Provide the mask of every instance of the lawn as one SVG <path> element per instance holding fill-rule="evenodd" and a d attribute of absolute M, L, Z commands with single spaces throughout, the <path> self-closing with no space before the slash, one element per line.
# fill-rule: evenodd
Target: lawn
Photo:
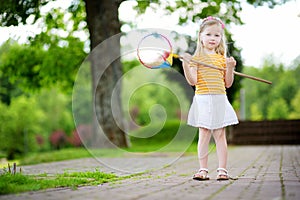
<path fill-rule="evenodd" d="M 67 187 L 75 189 L 81 186 L 90 185 L 97 185 L 108 182 L 112 182 L 132 177 L 133 176 L 125 176 L 119 177 L 114 174 L 109 174 L 101 172 L 97 170 L 93 172 L 79 172 L 59 174 L 49 176 L 48 174 L 30 175 L 25 175 L 19 172 L 14 175 L 8 172 L 7 163 L 2 165 L 4 173 L 0 174 L 0 194 L 18 193 L 28 191 L 35 191 L 50 188 L 56 188 Z M 70 148 L 57 151 L 44 152 L 40 153 L 33 153 L 19 160 L 9 162 L 16 162 L 20 165 L 35 164 L 39 163 L 65 160 L 82 158 L 94 156 L 111 157 L 121 157 L 127 152 L 114 149 L 104 149 L 92 150 L 90 152 L 84 148 Z M 194 154 L 196 149 L 196 145 L 194 142 L 187 151 L 186 154 Z M 141 150 L 146 150 L 136 144 L 136 146 L 128 149 L 132 152 L 141 152 Z M 157 148 L 157 145 L 148 145 L 146 149 L 149 151 Z"/>
<path fill-rule="evenodd" d="M 34 191 L 41 190 L 49 188 L 60 188 L 67 187 L 71 188 L 75 190 L 78 186 L 93 185 L 97 185 L 108 182 L 113 182 L 119 180 L 126 179 L 132 176 L 123 177 L 119 177 L 113 174 L 109 174 L 105 173 L 96 170 L 92 172 L 78 172 L 58 174 L 49 176 L 47 174 L 31 175 L 24 175 L 21 173 L 12 174 L 7 172 L 0 175 L 0 195 L 14 193 L 18 193 L 28 191 Z"/>
<path fill-rule="evenodd" d="M 157 133 L 151 137 L 144 137 L 153 132 L 153 130 L 158 130 L 160 125 L 154 125 L 150 127 L 146 127 L 130 133 L 131 137 L 130 140 L 131 144 L 129 148 L 117 149 L 87 149 L 83 147 L 79 148 L 67 148 L 59 150 L 44 152 L 35 152 L 26 154 L 26 156 L 22 157 L 17 160 L 10 161 L 10 163 L 16 162 L 19 165 L 30 165 L 34 164 L 67 160 L 82 158 L 93 157 L 120 157 L 129 152 L 185 152 L 185 154 L 191 154 L 196 153 L 197 147 L 196 141 L 197 138 L 192 135 L 185 138 L 185 136 L 179 139 L 173 140 L 178 132 L 178 128 L 180 125 L 180 121 L 176 120 L 166 122 L 163 128 Z M 195 134 L 195 129 L 192 128 L 186 125 L 181 125 L 181 131 L 185 133 L 182 135 Z M 0 168 L 6 167 L 8 163 L 4 162 L 0 163 Z M 167 146 L 170 142 L 172 144 L 166 149 L 162 148 Z"/>
<path fill-rule="evenodd" d="M 156 152 L 160 153 L 161 152 L 167 153 L 180 152 L 185 155 L 196 154 L 197 144 L 193 138 L 188 140 L 182 139 L 173 143 L 173 139 L 177 132 L 173 130 L 178 126 L 178 122 L 170 122 L 165 125 L 161 131 L 151 138 L 147 138 L 131 137 L 131 145 L 129 148 L 117 149 L 97 149 L 75 148 L 68 148 L 54 151 L 30 153 L 18 160 L 9 161 L 9 163 L 17 163 L 18 166 L 66 160 L 93 157 L 122 157 L 131 153 Z M 46 174 L 34 175 L 25 175 L 19 172 L 13 175 L 8 171 L 7 162 L 1 162 L 0 167 L 3 169 L 0 175 L 0 194 L 17 193 L 27 191 L 35 191 L 49 188 L 66 187 L 75 189 L 80 186 L 89 185 L 96 185 L 107 182 L 111 182 L 131 177 L 118 177 L 114 174 L 108 174 L 96 170 L 92 172 L 82 172 L 58 174 L 50 176 Z M 134 135 L 146 134 L 154 127 L 147 127 L 132 134 Z M 189 134 L 190 130 L 186 125 L 183 130 Z M 172 143 L 171 148 L 163 149 L 167 144 Z"/>

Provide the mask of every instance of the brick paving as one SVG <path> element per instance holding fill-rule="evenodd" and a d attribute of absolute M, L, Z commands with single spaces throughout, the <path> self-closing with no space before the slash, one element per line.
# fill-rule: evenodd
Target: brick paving
<path fill-rule="evenodd" d="M 191 178 L 198 168 L 198 164 L 196 156 L 184 156 L 177 160 L 175 157 L 163 155 L 154 157 L 114 158 L 107 158 L 101 160 L 107 165 L 102 165 L 96 160 L 90 158 L 36 165 L 24 167 L 24 173 L 57 173 L 67 171 L 82 171 L 93 170 L 98 167 L 100 171 L 113 172 L 120 176 L 139 171 L 147 170 L 143 175 L 137 176 L 117 182 L 93 186 L 80 187 L 76 190 L 72 190 L 68 188 L 59 188 L 33 192 L 29 192 L 12 195 L 6 195 L 0 196 L 0 199 L 12 200 L 39 199 L 47 200 L 50 199 L 70 199 L 74 200 L 85 199 L 144 200 L 167 199 L 183 199 L 187 200 L 194 199 L 215 199 L 230 200 L 234 199 L 265 200 L 300 200 L 300 146 L 293 145 L 289 146 L 282 146 L 231 146 L 229 152 L 228 170 L 232 176 L 237 176 L 239 180 L 219 181 L 216 180 L 217 157 L 215 153 L 211 153 L 209 157 L 210 180 L 203 182 L 196 181 Z"/>

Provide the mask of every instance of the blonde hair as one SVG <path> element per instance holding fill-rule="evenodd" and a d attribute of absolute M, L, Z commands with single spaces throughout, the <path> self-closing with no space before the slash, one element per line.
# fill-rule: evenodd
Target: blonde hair
<path fill-rule="evenodd" d="M 225 36 L 224 25 L 218 18 L 211 17 L 203 20 L 203 22 L 200 26 L 197 43 L 197 46 L 194 54 L 195 56 L 199 56 L 204 54 L 203 49 L 203 45 L 200 38 L 201 33 L 205 30 L 206 27 L 214 25 L 218 25 L 221 27 L 222 31 L 221 36 L 221 40 L 219 46 L 215 49 L 216 53 L 221 55 L 225 56 L 227 52 L 226 40 Z"/>

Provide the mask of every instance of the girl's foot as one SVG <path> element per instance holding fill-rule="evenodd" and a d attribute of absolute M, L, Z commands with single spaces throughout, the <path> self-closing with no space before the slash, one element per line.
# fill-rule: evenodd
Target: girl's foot
<path fill-rule="evenodd" d="M 229 180 L 229 178 L 228 171 L 226 169 L 222 168 L 218 168 L 217 171 L 218 172 L 217 179 L 218 181 L 225 180 Z"/>
<path fill-rule="evenodd" d="M 208 173 L 208 169 L 204 168 L 200 168 L 198 172 L 195 174 L 194 173 L 193 179 L 196 180 L 200 181 L 209 180 Z"/>

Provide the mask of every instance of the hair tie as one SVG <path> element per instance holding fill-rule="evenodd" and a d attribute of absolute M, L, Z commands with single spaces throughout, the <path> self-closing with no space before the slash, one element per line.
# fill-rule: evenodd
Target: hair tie
<path fill-rule="evenodd" d="M 226 28 L 225 27 L 225 25 L 220 18 L 211 16 L 207 16 L 209 17 L 204 18 L 202 23 L 203 23 L 207 21 L 214 20 L 218 21 L 221 25 L 222 29 Z"/>

